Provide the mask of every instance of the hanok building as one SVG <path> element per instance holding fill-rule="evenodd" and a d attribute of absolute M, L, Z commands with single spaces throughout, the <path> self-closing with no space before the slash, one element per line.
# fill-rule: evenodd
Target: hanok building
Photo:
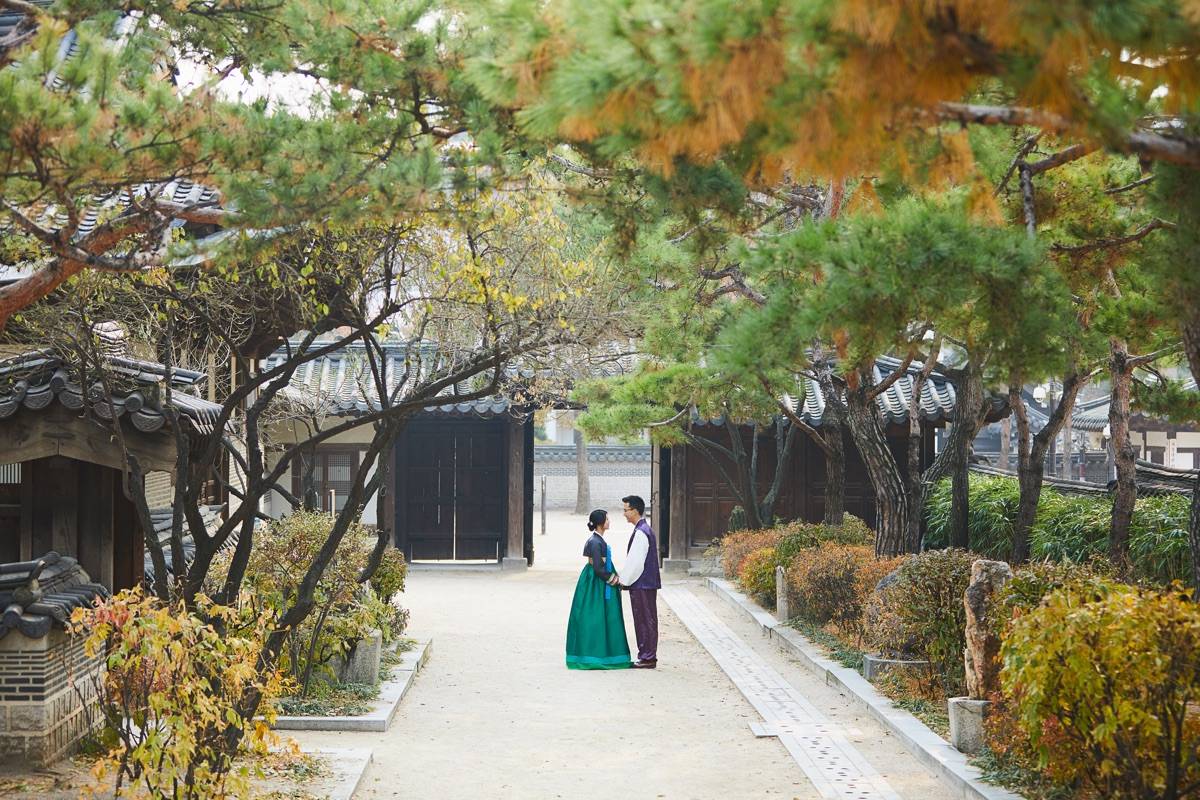
<path fill-rule="evenodd" d="M 49 552 L 78 559 L 83 571 L 112 592 L 140 584 L 143 577 L 144 535 L 133 503 L 123 489 L 124 448 L 139 461 L 151 490 L 159 486 L 161 504 L 169 504 L 171 476 L 176 466 L 176 438 L 169 419 L 177 418 L 195 444 L 212 436 L 221 407 L 195 395 L 204 375 L 126 356 L 107 355 L 111 397 L 96 384 L 82 386 L 77 371 L 50 351 L 36 351 L 0 360 L 0 455 L 5 463 L 0 469 L 0 563 L 29 561 Z M 177 415 L 163 413 L 169 371 L 171 404 Z"/>
<path fill-rule="evenodd" d="M 89 605 L 113 591 L 140 585 L 144 576 L 144 533 L 133 504 L 122 489 L 127 451 L 148 474 L 148 488 L 156 486 L 167 499 L 176 460 L 176 433 L 170 420 L 177 418 L 185 436 L 199 444 L 214 434 L 220 407 L 192 394 L 201 383 L 202 374 L 118 355 L 106 355 L 108 391 L 95 384 L 84 385 L 78 372 L 51 351 L 35 351 L 0 360 L 0 452 L 5 463 L 0 469 L 0 757 L 46 764 L 67 753 L 96 721 L 91 705 L 102 660 L 85 657 L 81 638 L 69 636 L 65 629 L 74 609 Z M 164 413 L 167 381 L 171 385 L 170 414 Z"/>
<path fill-rule="evenodd" d="M 659 537 L 666 568 L 684 570 L 691 561 L 701 557 L 705 549 L 728 530 L 730 516 L 738 500 L 720 471 L 700 449 L 691 445 L 654 448 L 651 501 L 651 521 Z M 779 518 L 818 522 L 823 518 L 826 482 L 824 454 L 808 436 L 798 431 L 785 470 L 780 496 L 774 507 Z M 892 451 L 903 470 L 907 462 L 908 406 L 920 365 L 916 364 L 875 399 Z M 934 430 L 954 419 L 956 396 L 952 384 L 943 376 L 934 372 L 923 386 L 919 405 L 922 435 L 921 464 L 923 469 L 932 463 L 935 453 Z M 873 526 L 876 515 L 874 497 L 868 474 L 849 433 L 845 431 L 845 509 Z M 796 397 L 782 398 L 808 425 L 820 430 L 831 413 L 819 383 L 803 376 Z M 776 458 L 774 436 L 760 435 L 758 450 L 762 494 L 770 483 Z M 728 444 L 726 425 L 711 421 L 696 421 L 693 434 Z M 876 361 L 874 380 L 878 384 L 899 367 L 900 361 L 882 357 Z M 739 426 L 749 452 L 751 427 Z"/>
<path fill-rule="evenodd" d="M 368 504 L 362 522 L 391 529 L 395 544 L 409 561 L 496 562 L 507 568 L 521 568 L 533 562 L 533 412 L 504 394 L 471 401 L 456 401 L 451 390 L 440 404 L 431 405 L 410 417 L 389 450 L 390 476 L 382 501 Z M 279 448 L 309 438 L 314 422 L 324 430 L 345 419 L 374 412 L 382 406 L 369 375 L 363 344 L 355 343 L 299 366 L 285 393 L 298 410 L 293 419 L 275 422 L 270 435 Z M 315 448 L 313 481 L 323 510 L 331 512 L 342 508 L 374 430 L 367 424 L 331 438 Z M 385 344 L 388 391 L 393 393 L 406 375 L 407 344 Z M 292 507 L 279 493 L 272 493 L 267 513 L 280 517 Z M 303 464 L 293 463 L 287 477 L 294 496 L 300 496 Z M 285 356 L 280 352 L 266 359 L 264 369 L 275 367 Z M 423 357 L 432 357 L 437 349 L 428 346 Z"/>

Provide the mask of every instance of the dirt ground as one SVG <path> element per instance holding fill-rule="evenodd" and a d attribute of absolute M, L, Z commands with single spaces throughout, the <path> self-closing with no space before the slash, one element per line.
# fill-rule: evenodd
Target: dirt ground
<path fill-rule="evenodd" d="M 414 568 L 402 601 L 412 612 L 411 635 L 434 637 L 432 659 L 418 676 L 388 733 L 294 733 L 303 748 L 373 747 L 374 758 L 356 798 L 434 798 L 438 800 L 596 798 L 695 800 L 779 798 L 815 799 L 819 795 L 777 739 L 754 737 L 749 726 L 760 717 L 661 600 L 660 668 L 655 671 L 582 672 L 566 670 L 563 661 L 567 615 L 587 533 L 583 517 L 551 511 L 544 537 L 535 516 L 536 567 L 526 572 Z M 883 730 L 838 694 L 781 654 L 749 621 L 717 600 L 698 579 L 688 579 L 688 588 L 831 719 L 842 724 L 863 754 L 906 800 L 949 800 L 952 794 L 933 779 Z M 0 796 L 30 800 L 75 798 L 84 762 L 66 762 L 54 771 L 21 775 L 0 770 Z M 615 531 L 610 536 L 618 564 L 629 532 L 613 503 Z M 626 603 L 627 628 L 632 644 L 633 629 Z M 316 780 L 306 787 L 320 793 Z"/>
<path fill-rule="evenodd" d="M 776 739 L 755 739 L 748 726 L 760 718 L 711 659 L 661 601 L 660 667 L 657 671 L 575 672 L 563 667 L 563 646 L 569 606 L 587 533 L 583 518 L 552 511 L 544 538 L 535 517 L 535 569 L 522 573 L 415 570 L 403 600 L 412 610 L 412 634 L 434 637 L 433 653 L 387 734 L 299 734 L 302 745 L 359 746 L 363 737 L 373 737 L 374 759 L 358 798 L 603 798 L 703 800 L 710 798 L 815 798 L 819 795 Z M 748 624 L 717 605 L 694 578 L 692 590 L 832 718 L 851 726 L 861 749 L 906 800 L 947 800 L 950 796 L 878 727 L 848 710 L 847 700 L 800 671 Z M 628 527 L 617 516 L 613 550 L 624 549 Z M 633 632 L 626 605 L 627 631 Z"/>

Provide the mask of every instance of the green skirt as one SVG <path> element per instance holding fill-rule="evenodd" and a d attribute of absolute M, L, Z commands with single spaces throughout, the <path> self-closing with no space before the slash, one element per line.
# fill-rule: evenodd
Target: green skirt
<path fill-rule="evenodd" d="M 632 666 L 624 622 L 620 589 L 613 586 L 610 599 L 605 599 L 606 583 L 596 576 L 590 564 L 584 567 L 577 583 L 569 617 L 566 644 L 566 666 L 571 669 L 624 669 Z"/>

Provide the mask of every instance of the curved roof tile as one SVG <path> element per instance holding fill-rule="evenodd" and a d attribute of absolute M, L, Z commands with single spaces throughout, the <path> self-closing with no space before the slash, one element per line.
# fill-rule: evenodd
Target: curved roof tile
<path fill-rule="evenodd" d="M 56 401 L 70 410 L 77 411 L 85 408 L 86 391 L 73 379 L 66 363 L 50 351 L 36 351 L 0 360 L 0 420 L 10 417 L 23 408 L 32 411 L 43 411 Z M 111 405 L 103 399 L 103 391 L 97 386 L 92 389 L 91 412 L 105 420 L 129 414 L 131 423 L 142 432 L 156 432 L 166 424 L 166 417 L 146 399 L 155 396 L 166 377 L 167 369 L 161 364 L 111 355 L 107 360 L 113 372 L 140 388 L 129 388 L 113 397 Z M 172 371 L 172 404 L 199 434 L 208 435 L 214 431 L 222 407 L 188 393 L 203 377 L 202 373 L 178 369 Z"/>

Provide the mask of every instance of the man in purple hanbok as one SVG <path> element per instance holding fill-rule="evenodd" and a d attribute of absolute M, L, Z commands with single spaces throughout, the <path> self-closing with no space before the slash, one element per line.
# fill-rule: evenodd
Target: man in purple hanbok
<path fill-rule="evenodd" d="M 657 590 L 661 588 L 658 547 L 655 534 L 645 517 L 645 502 L 640 496 L 632 495 L 622 498 L 625 519 L 635 526 L 628 547 L 623 569 L 619 571 L 620 582 L 628 590 L 638 649 L 638 660 L 633 664 L 633 668 L 654 669 L 657 664 L 658 631 Z"/>

